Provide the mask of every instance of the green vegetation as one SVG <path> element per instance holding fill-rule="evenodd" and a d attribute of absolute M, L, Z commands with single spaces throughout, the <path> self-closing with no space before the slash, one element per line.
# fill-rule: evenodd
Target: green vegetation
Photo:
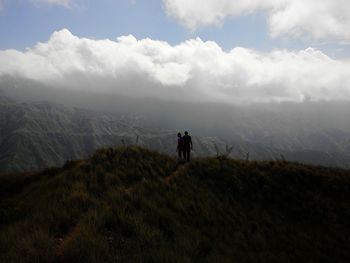
<path fill-rule="evenodd" d="M 62 168 L 48 169 L 40 173 L 5 176 L 0 176 L 0 262 L 279 262 L 350 262 L 350 177 L 350 171 L 282 162 L 251 162 L 234 160 L 223 157 L 197 159 L 188 164 L 179 164 L 175 158 L 137 147 L 99 150 L 90 160 L 69 162 Z"/>

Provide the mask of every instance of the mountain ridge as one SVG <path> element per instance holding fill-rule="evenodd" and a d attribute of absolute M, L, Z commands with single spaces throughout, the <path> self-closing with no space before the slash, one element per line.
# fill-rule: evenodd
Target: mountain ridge
<path fill-rule="evenodd" d="M 177 131 L 158 128 L 149 124 L 143 116 L 100 112 L 72 107 L 50 102 L 22 102 L 10 99 L 4 96 L 0 96 L 0 146 L 0 173 L 8 173 L 38 170 L 53 166 L 62 166 L 67 159 L 72 160 L 86 158 L 99 148 L 111 146 L 130 145 L 136 143 L 169 154 L 175 154 Z M 331 135 L 326 135 L 332 131 L 315 133 L 314 135 L 298 135 L 286 137 L 283 134 L 272 140 L 273 134 L 267 133 L 266 138 L 257 131 L 252 131 L 249 127 L 250 117 L 246 122 L 242 121 L 241 128 L 234 131 L 237 139 L 227 139 L 218 137 L 193 136 L 195 147 L 194 156 L 214 156 L 226 151 L 226 146 L 234 146 L 230 156 L 237 159 L 246 159 L 248 154 L 250 159 L 261 160 L 270 160 L 283 158 L 288 160 L 328 166 L 350 167 L 350 160 L 348 134 L 335 129 Z M 299 149 L 299 145 L 304 143 L 307 147 Z M 311 145 L 319 145 L 314 150 Z M 242 128 L 247 124 L 246 130 Z M 309 140 L 311 147 L 307 146 Z M 279 144 L 275 144 L 279 139 Z"/>
<path fill-rule="evenodd" d="M 75 262 L 79 261 L 90 262 L 201 262 L 346 262 L 350 259 L 348 237 L 350 233 L 348 222 L 350 218 L 350 174 L 349 170 L 313 166 L 281 161 L 240 161 L 221 156 L 217 157 L 197 158 L 183 166 L 176 158 L 136 146 L 100 149 L 90 159 L 68 162 L 63 167 L 48 169 L 40 173 L 0 176 L 0 184 L 2 197 L 0 203 L 0 257 L 7 262 Z"/>

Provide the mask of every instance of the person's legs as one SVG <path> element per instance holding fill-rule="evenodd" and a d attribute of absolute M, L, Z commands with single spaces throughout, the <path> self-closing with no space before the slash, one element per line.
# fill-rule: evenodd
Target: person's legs
<path fill-rule="evenodd" d="M 189 162 L 190 160 L 190 150 L 186 149 L 184 151 L 184 159 Z"/>
<path fill-rule="evenodd" d="M 179 149 L 178 151 L 178 155 L 179 159 L 182 159 L 182 150 Z"/>

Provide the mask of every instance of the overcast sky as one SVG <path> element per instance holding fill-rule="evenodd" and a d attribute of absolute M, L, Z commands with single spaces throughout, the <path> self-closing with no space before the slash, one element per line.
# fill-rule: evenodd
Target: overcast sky
<path fill-rule="evenodd" d="M 0 79 L 6 76 L 29 78 L 58 87 L 101 89 L 105 91 L 135 95 L 148 95 L 171 99 L 181 99 L 183 93 L 194 99 L 209 101 L 240 102 L 265 101 L 340 100 L 350 100 L 350 0 L 344 0 L 141 0 L 0 0 Z"/>

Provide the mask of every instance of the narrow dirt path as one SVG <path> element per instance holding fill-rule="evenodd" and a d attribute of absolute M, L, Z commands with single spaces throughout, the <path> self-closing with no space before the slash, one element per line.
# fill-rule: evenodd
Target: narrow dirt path
<path fill-rule="evenodd" d="M 61 262 L 67 245 L 71 241 L 79 234 L 80 230 L 80 225 L 78 222 L 78 224 L 71 228 L 67 235 L 60 239 L 58 239 L 58 242 L 56 250 L 56 257 L 58 260 L 58 262 Z"/>
<path fill-rule="evenodd" d="M 165 183 L 170 184 L 172 180 L 173 180 L 179 176 L 179 175 L 183 173 L 188 165 L 188 163 L 184 163 L 186 164 L 180 164 L 178 168 L 171 174 L 163 179 Z"/>

